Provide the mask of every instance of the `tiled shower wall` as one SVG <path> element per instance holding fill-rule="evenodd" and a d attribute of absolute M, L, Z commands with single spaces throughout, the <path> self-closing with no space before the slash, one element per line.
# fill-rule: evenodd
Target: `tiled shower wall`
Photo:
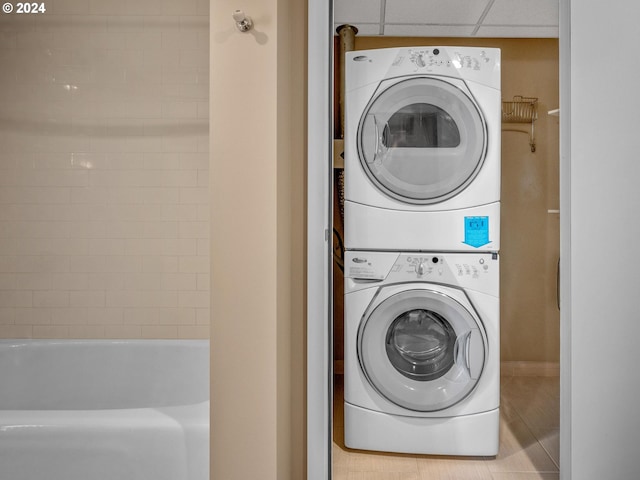
<path fill-rule="evenodd" d="M 0 14 L 0 338 L 208 338 L 209 333 L 208 56 L 209 32 L 207 0 L 44 0 L 46 14 Z"/>

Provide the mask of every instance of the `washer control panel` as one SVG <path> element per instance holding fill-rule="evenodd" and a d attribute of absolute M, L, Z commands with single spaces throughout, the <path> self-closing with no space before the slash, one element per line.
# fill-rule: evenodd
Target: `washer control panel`
<path fill-rule="evenodd" d="M 420 252 L 410 253 L 347 251 L 345 255 L 345 277 L 357 281 L 378 281 L 382 283 L 395 283 L 415 281 L 421 281 L 452 285 L 481 290 L 491 290 L 498 287 L 499 277 L 499 258 L 497 253 L 424 253 Z"/>
<path fill-rule="evenodd" d="M 453 273 L 455 277 L 469 277 L 472 279 L 479 279 L 481 275 L 488 275 L 491 267 L 491 261 L 481 256 L 479 259 L 475 254 L 472 258 L 468 258 L 464 255 L 459 255 L 455 258 L 451 258 L 451 254 L 447 255 L 439 254 L 427 255 L 413 254 L 402 254 L 394 264 L 391 273 L 402 273 L 410 275 L 414 274 L 419 278 L 448 276 L 449 273 Z M 495 265 L 497 269 L 497 261 Z"/>

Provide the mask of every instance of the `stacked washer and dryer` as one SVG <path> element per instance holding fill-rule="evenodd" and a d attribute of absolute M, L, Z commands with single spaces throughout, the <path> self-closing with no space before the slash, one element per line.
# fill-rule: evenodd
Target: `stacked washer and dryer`
<path fill-rule="evenodd" d="M 499 433 L 499 300 L 501 90 L 500 86 L 500 50 L 491 48 L 459 47 L 414 47 L 348 52 L 346 59 L 345 165 L 345 405 L 345 445 L 350 448 L 404 453 L 491 456 L 497 454 Z"/>

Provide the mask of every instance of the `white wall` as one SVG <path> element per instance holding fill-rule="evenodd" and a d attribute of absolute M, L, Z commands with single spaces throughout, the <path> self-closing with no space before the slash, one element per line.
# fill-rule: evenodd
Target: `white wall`
<path fill-rule="evenodd" d="M 93 337 L 209 337 L 209 214 L 208 181 L 209 9 L 207 0 L 144 1 L 58 0 L 45 3 L 46 13 L 26 15 L 0 14 L 0 337 Z"/>
<path fill-rule="evenodd" d="M 637 217 L 640 204 L 640 156 L 637 145 L 640 129 L 640 96 L 639 91 L 640 61 L 635 48 L 640 42 L 640 30 L 637 26 L 640 4 L 631 0 L 612 3 L 596 1 L 575 0 L 570 2 L 571 53 L 570 112 L 570 195 L 564 205 L 570 205 L 570 268 L 571 288 L 564 300 L 569 302 L 571 339 L 565 339 L 564 348 L 570 341 L 570 418 L 571 440 L 570 465 L 562 465 L 564 479 L 569 471 L 574 480 L 626 480 L 640 477 L 640 415 L 638 408 L 640 393 L 640 313 L 638 241 L 640 237 L 640 222 Z"/>
<path fill-rule="evenodd" d="M 305 442 L 304 381 L 304 227 L 306 58 L 305 43 L 305 3 L 297 0 L 246 0 L 241 6 L 232 0 L 215 0 L 210 6 L 211 44 L 211 218 L 211 282 L 212 308 L 211 331 L 211 478 L 218 480 L 296 480 L 304 478 Z M 241 33 L 236 28 L 230 14 L 239 6 L 256 22 L 251 32 Z"/>

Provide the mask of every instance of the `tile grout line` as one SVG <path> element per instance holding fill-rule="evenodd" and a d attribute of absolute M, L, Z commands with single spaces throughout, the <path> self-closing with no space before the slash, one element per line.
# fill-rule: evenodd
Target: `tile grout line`
<path fill-rule="evenodd" d="M 547 449 L 542 443 L 536 434 L 535 434 L 515 403 L 511 403 L 511 405 L 516 414 L 527 430 L 536 441 L 536 443 L 540 446 L 547 456 L 556 467 L 558 470 L 558 472 L 536 470 L 536 473 L 558 473 L 560 468 L 556 461 Z M 514 473 L 533 473 L 531 472 L 511 472 Z"/>

